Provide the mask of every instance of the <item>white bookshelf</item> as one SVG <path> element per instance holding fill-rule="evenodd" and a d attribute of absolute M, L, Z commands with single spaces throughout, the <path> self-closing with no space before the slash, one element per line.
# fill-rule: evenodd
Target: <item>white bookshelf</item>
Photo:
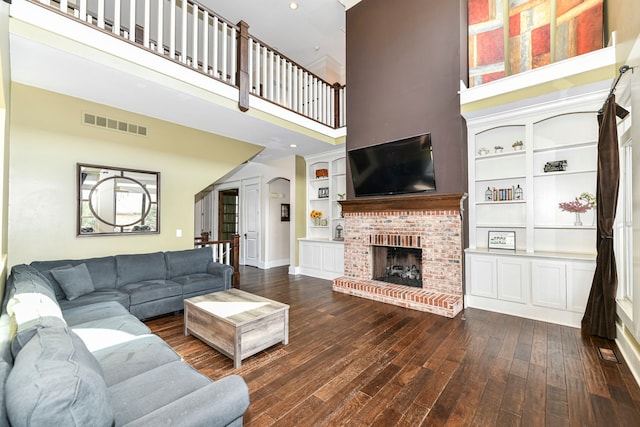
<path fill-rule="evenodd" d="M 299 239 L 300 259 L 300 265 L 299 272 L 306 275 L 328 279 L 333 279 L 342 275 L 344 270 L 344 246 L 342 240 L 336 240 L 336 228 L 340 225 L 344 237 L 344 219 L 339 201 L 346 196 L 346 153 L 344 149 L 340 149 L 316 155 L 305 157 L 307 172 L 307 193 L 306 238 Z M 317 224 L 310 216 L 313 210 L 322 212 L 321 222 Z"/>
<path fill-rule="evenodd" d="M 476 111 L 467 120 L 468 131 L 469 205 L 469 247 L 466 251 L 466 306 L 479 308 L 579 327 L 586 304 L 595 267 L 596 244 L 595 209 L 580 214 L 582 225 L 575 225 L 576 214 L 560 210 L 559 203 L 572 201 L 583 192 L 596 193 L 597 143 L 598 134 L 597 113 L 607 95 L 607 89 L 597 90 L 568 98 L 559 92 L 554 100 L 511 108 L 505 106 L 502 114 L 494 109 L 486 114 Z M 488 249 L 488 235 L 491 230 L 515 232 L 515 250 Z M 522 199 L 489 200 L 487 189 L 514 189 L 519 186 L 523 191 Z M 564 171 L 544 172 L 546 163 L 565 160 L 567 165 Z M 517 150 L 511 146 L 516 141 L 523 141 L 523 147 Z M 495 146 L 503 146 L 502 151 L 496 151 Z"/>

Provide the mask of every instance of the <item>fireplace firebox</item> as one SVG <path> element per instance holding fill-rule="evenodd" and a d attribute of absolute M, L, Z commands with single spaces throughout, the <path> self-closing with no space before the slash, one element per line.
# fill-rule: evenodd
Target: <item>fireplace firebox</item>
<path fill-rule="evenodd" d="M 372 246 L 372 279 L 394 284 L 422 288 L 422 250 L 417 248 L 413 248 L 386 246 Z"/>

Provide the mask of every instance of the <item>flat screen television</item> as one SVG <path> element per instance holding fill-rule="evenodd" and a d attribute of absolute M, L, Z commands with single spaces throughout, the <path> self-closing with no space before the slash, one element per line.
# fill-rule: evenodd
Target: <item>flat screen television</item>
<path fill-rule="evenodd" d="M 431 139 L 431 133 L 426 134 L 366 147 L 349 150 L 348 155 L 355 195 L 356 197 L 389 195 L 428 192 L 434 192 L 436 188 Z"/>

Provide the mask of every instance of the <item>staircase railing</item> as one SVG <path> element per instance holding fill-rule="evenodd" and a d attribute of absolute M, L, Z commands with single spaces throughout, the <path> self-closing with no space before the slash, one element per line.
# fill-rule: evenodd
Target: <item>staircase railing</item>
<path fill-rule="evenodd" d="M 337 83 L 331 84 L 322 79 L 249 34 L 248 25 L 242 21 L 236 25 L 224 19 L 205 7 L 191 0 L 105 0 L 27 0 L 57 11 L 68 17 L 91 25 L 100 30 L 134 43 L 139 46 L 239 89 L 239 109 L 245 112 L 249 107 L 249 93 L 333 128 L 345 126 L 345 101 L 346 87 Z"/>
<path fill-rule="evenodd" d="M 234 270 L 232 281 L 233 287 L 239 288 L 239 281 L 240 277 L 239 268 L 239 255 L 240 235 L 234 235 L 232 240 L 210 241 L 207 232 L 207 236 L 196 237 L 194 240 L 194 245 L 196 248 L 203 247 L 211 247 L 213 254 L 213 261 L 216 262 L 232 266 Z"/>

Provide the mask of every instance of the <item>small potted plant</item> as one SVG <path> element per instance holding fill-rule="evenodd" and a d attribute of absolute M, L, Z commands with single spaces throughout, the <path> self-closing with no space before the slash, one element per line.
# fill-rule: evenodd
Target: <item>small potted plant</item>
<path fill-rule="evenodd" d="M 310 217 L 312 218 L 314 225 L 319 226 L 320 226 L 321 222 L 322 212 L 317 210 L 312 210 L 310 213 Z"/>
<path fill-rule="evenodd" d="M 512 144 L 512 148 L 515 150 L 522 150 L 523 148 L 523 142 L 521 140 L 517 140 Z"/>
<path fill-rule="evenodd" d="M 580 214 L 586 212 L 593 207 L 591 205 L 589 202 L 584 202 L 576 196 L 575 200 L 568 202 L 563 202 L 559 203 L 559 208 L 563 211 L 573 213 L 575 214 L 574 226 L 582 226 Z"/>
<path fill-rule="evenodd" d="M 495 149 L 495 153 L 501 153 L 503 151 L 503 147 L 499 145 L 497 145 L 493 148 Z"/>

